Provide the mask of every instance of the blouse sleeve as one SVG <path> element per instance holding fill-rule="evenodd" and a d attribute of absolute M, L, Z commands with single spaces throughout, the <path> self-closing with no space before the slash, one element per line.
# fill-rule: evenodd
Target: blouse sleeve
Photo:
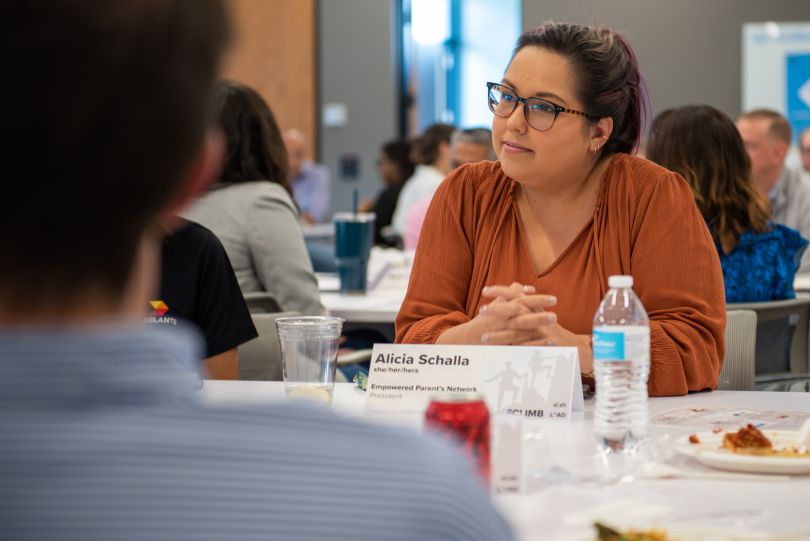
<path fill-rule="evenodd" d="M 724 356 L 725 300 L 722 272 L 717 251 L 708 229 L 695 203 L 690 189 L 682 178 L 667 172 L 660 175 L 653 187 L 640 195 L 636 214 L 631 223 L 633 244 L 631 259 L 632 273 L 635 279 L 634 288 L 650 317 L 651 337 L 651 370 L 648 384 L 650 396 L 683 395 L 690 391 L 715 389 Z"/>
<path fill-rule="evenodd" d="M 473 268 L 473 252 L 470 235 L 471 225 L 469 221 L 474 204 L 473 189 L 464 190 L 465 176 L 470 174 L 470 167 L 461 167 L 454 172 L 439 186 L 432 199 L 420 233 L 407 293 L 396 320 L 396 343 L 434 343 L 444 331 L 470 320 L 465 311 L 468 291 Z"/>

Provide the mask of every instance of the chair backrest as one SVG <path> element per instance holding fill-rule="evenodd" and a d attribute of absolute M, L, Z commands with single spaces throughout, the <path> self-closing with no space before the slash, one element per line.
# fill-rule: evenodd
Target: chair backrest
<path fill-rule="evenodd" d="M 808 330 L 810 326 L 810 296 L 800 296 L 795 299 L 752 303 L 736 303 L 727 305 L 727 310 L 754 310 L 757 314 L 756 365 L 756 379 L 758 383 L 787 380 L 806 377 L 810 371 L 810 364 L 808 360 Z"/>
<path fill-rule="evenodd" d="M 723 366 L 718 378 L 718 390 L 733 390 L 746 391 L 755 390 L 755 363 L 757 315 L 754 310 L 728 310 L 727 315 L 726 331 L 725 335 L 726 351 Z"/>
<path fill-rule="evenodd" d="M 283 380 L 281 357 L 281 347 L 275 324 L 275 320 L 280 317 L 301 315 L 294 312 L 268 314 L 252 313 L 251 316 L 259 336 L 239 346 L 238 350 L 239 356 L 239 376 L 241 380 L 266 380 L 279 381 Z"/>
<path fill-rule="evenodd" d="M 244 293 L 243 296 L 250 312 L 253 313 L 262 313 L 267 314 L 278 313 L 282 310 L 278 302 L 273 295 L 267 292 L 252 292 L 248 293 Z"/>

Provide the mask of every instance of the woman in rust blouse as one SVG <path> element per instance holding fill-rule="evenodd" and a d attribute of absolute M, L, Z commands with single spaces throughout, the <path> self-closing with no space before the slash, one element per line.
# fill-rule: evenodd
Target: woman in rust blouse
<path fill-rule="evenodd" d="M 578 347 L 583 374 L 592 373 L 591 329 L 593 316 L 607 289 L 607 277 L 616 273 L 634 276 L 634 289 L 649 313 L 651 330 L 651 370 L 648 389 L 651 395 L 674 395 L 715 388 L 724 353 L 725 312 L 723 278 L 713 241 L 686 182 L 679 176 L 648 161 L 628 155 L 637 146 L 643 121 L 643 85 L 634 54 L 622 36 L 604 28 L 549 23 L 523 34 L 501 82 L 487 83 L 489 105 L 493 113 L 493 143 L 500 161 L 466 165 L 451 173 L 436 192 L 422 230 L 406 298 L 397 319 L 397 342 L 412 343 L 550 345 Z"/>

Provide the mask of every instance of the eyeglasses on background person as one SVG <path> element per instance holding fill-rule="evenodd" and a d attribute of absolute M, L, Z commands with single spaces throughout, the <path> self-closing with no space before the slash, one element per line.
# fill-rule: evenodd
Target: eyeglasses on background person
<path fill-rule="evenodd" d="M 525 98 L 518 96 L 516 92 L 507 86 L 492 82 L 487 82 L 488 94 L 488 107 L 496 115 L 502 117 L 510 117 L 520 101 L 524 103 L 524 115 L 527 123 L 535 129 L 542 131 L 550 130 L 560 112 L 584 116 L 590 120 L 595 120 L 590 114 L 560 106 L 543 98 L 533 97 Z"/>

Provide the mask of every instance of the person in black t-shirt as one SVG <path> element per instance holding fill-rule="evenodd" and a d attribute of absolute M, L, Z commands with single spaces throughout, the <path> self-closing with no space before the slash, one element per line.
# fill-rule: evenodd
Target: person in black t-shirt
<path fill-rule="evenodd" d="M 150 302 L 150 314 L 146 320 L 154 324 L 177 325 L 179 319 L 191 322 L 201 330 L 205 337 L 207 350 L 205 365 L 209 377 L 213 379 L 238 379 L 238 359 L 237 346 L 254 338 L 257 334 L 228 257 L 218 238 L 209 230 L 194 222 L 177 218 L 172 232 L 166 235 L 163 242 L 160 292 L 158 298 Z"/>
<path fill-rule="evenodd" d="M 391 246 L 396 246 L 398 239 L 396 235 L 386 235 L 383 230 L 390 226 L 400 193 L 404 184 L 413 174 L 415 166 L 410 158 L 411 146 L 408 142 L 401 140 L 393 140 L 384 144 L 380 150 L 380 156 L 377 163 L 379 175 L 385 187 L 379 194 L 375 201 L 363 201 L 360 210 L 374 212 L 376 216 L 375 223 L 375 244 Z"/>

